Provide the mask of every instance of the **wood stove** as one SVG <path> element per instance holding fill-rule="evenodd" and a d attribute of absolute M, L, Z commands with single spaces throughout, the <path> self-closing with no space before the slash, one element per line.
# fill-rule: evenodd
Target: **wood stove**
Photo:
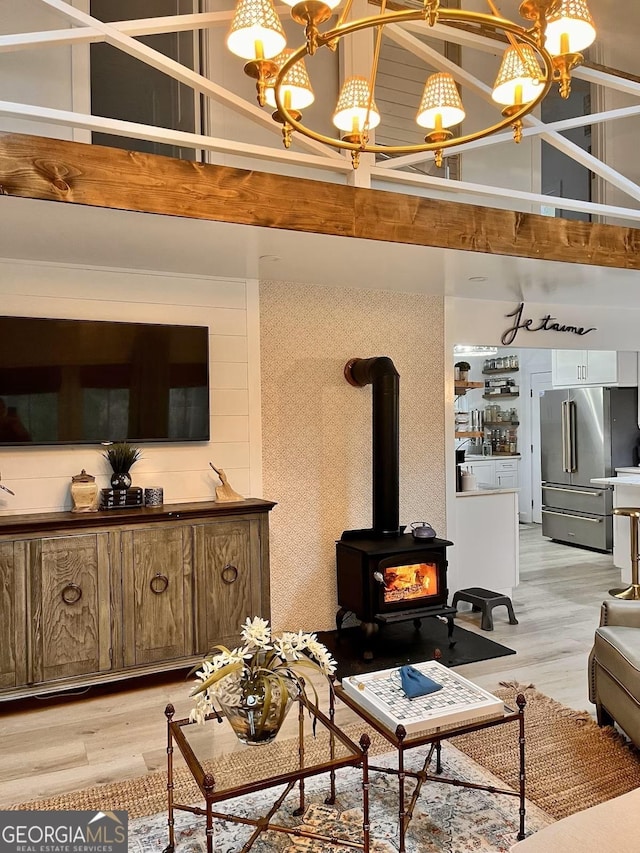
<path fill-rule="evenodd" d="M 420 539 L 405 533 L 399 525 L 399 377 L 390 358 L 382 357 L 369 359 L 352 359 L 345 367 L 346 380 L 356 387 L 373 384 L 373 525 L 372 529 L 345 531 L 336 545 L 337 582 L 339 608 L 336 615 L 336 624 L 339 632 L 347 614 L 352 613 L 358 618 L 368 641 L 383 624 L 412 620 L 416 628 L 420 627 L 422 618 L 437 616 L 447 619 L 449 642 L 453 644 L 452 638 L 456 608 L 448 606 L 446 548 L 454 543 L 443 539 Z M 364 658 L 372 658 L 372 651 L 367 647 Z"/>

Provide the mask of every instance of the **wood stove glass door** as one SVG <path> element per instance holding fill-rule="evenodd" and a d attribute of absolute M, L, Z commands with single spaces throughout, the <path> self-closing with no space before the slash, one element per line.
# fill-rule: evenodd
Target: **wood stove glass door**
<path fill-rule="evenodd" d="M 440 569 L 439 560 L 435 555 L 425 559 L 420 559 L 416 554 L 415 562 L 405 563 L 402 557 L 388 558 L 380 562 L 377 574 L 379 578 L 380 590 L 380 604 L 382 610 L 393 610 L 439 603 L 440 591 Z"/>

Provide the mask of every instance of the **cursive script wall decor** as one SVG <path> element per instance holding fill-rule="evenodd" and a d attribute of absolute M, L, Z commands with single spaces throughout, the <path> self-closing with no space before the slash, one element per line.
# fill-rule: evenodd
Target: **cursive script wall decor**
<path fill-rule="evenodd" d="M 511 345 L 514 341 L 519 330 L 523 329 L 530 332 L 545 331 L 567 332 L 576 334 L 582 336 L 597 329 L 595 327 L 585 327 L 561 323 L 557 322 L 556 318 L 548 314 L 541 318 L 536 326 L 533 319 L 522 319 L 524 308 L 523 301 L 514 311 L 506 315 L 507 318 L 515 318 L 514 322 L 503 334 L 501 338 L 501 343 L 506 346 Z"/>

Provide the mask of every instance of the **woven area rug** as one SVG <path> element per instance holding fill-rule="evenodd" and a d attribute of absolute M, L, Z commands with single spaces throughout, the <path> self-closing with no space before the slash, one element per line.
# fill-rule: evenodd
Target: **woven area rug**
<path fill-rule="evenodd" d="M 528 829 L 599 803 L 640 786 L 640 757 L 614 729 L 598 727 L 588 714 L 567 708 L 529 686 L 507 685 L 493 691 L 511 705 L 517 691 L 524 692 L 528 702 L 526 711 L 527 799 L 542 810 L 536 814 L 531 811 Z M 152 825 L 158 824 L 160 833 L 166 829 L 166 775 L 155 772 L 144 777 L 14 806 L 19 809 L 127 809 L 131 818 L 160 817 L 141 821 L 145 832 L 152 832 Z M 482 814 L 470 815 L 469 809 L 480 802 L 475 793 L 434 784 L 429 791 L 429 815 L 413 824 L 442 842 L 441 847 L 407 847 L 413 851 L 450 850 L 506 850 L 513 841 L 513 822 L 502 842 L 489 832 L 481 846 L 473 844 L 479 828 L 472 818 L 482 822 Z M 471 772 L 492 773 L 512 788 L 517 785 L 516 757 L 517 743 L 513 725 L 506 725 L 451 740 L 456 748 L 447 751 L 447 760 L 464 776 Z M 507 819 L 513 821 L 515 798 L 487 796 L 492 798 L 486 806 L 478 806 L 487 819 L 503 825 Z M 459 836 L 460 828 L 452 825 L 463 815 L 469 826 L 469 846 L 446 847 L 442 838 Z M 436 821 L 436 809 L 432 801 L 432 791 L 444 796 L 439 811 L 439 830 L 435 833 L 429 821 Z M 371 754 L 388 753 L 389 745 L 377 735 L 373 740 Z M 243 758 L 234 759 L 227 770 L 237 781 Z M 343 802 L 339 819 L 348 820 L 356 803 Z M 176 782 L 183 787 L 189 778 L 186 770 L 178 769 Z M 347 728 L 351 736 L 359 736 L 363 726 L 356 724 Z M 187 802 L 198 800 L 197 790 L 183 792 Z M 215 848 L 225 853 L 239 849 L 236 841 L 233 846 Z M 197 844 L 198 829 L 186 826 L 185 831 L 194 835 Z M 377 817 L 378 825 L 396 817 Z M 256 760 L 257 751 L 251 751 L 252 761 Z M 184 850 L 200 850 L 198 845 Z M 383 777 L 382 786 L 391 778 Z"/>
<path fill-rule="evenodd" d="M 519 821 L 518 798 L 431 782 L 418 801 L 406 837 L 406 850 L 416 853 L 496 853 L 509 850 L 516 840 Z M 279 825 L 302 827 L 330 838 L 359 842 L 362 838 L 362 778 L 359 769 L 347 768 L 337 772 L 337 798 L 334 806 L 326 806 L 323 802 L 328 790 L 326 777 L 317 777 L 307 781 L 305 788 L 307 810 L 301 819 L 292 815 L 298 804 L 297 792 L 293 791 L 274 817 Z M 370 780 L 370 825 L 372 853 L 398 853 L 398 798 L 397 779 L 387 774 L 372 772 Z M 350 848 L 327 840 L 313 840 L 271 832 L 261 836 L 251 849 L 252 853 L 345 853 Z M 137 853 L 151 853 L 162 849 L 167 843 L 167 817 L 165 813 L 130 821 L 128 850 Z M 444 744 L 442 756 L 444 776 L 502 787 L 500 781 L 450 744 Z M 203 818 L 176 811 L 176 853 L 202 853 L 206 848 Z M 219 809 L 226 813 L 255 818 L 266 813 L 283 789 L 279 788 L 224 802 Z M 214 821 L 214 853 L 238 853 L 251 834 L 252 828 L 225 821 Z M 534 805 L 528 804 L 526 820 L 527 834 L 547 826 L 553 820 Z M 420 770 L 428 748 L 423 747 L 411 751 L 406 758 L 407 769 Z M 398 767 L 394 753 L 386 753 L 376 758 L 376 764 Z M 407 793 L 411 792 L 414 783 L 407 782 Z"/>

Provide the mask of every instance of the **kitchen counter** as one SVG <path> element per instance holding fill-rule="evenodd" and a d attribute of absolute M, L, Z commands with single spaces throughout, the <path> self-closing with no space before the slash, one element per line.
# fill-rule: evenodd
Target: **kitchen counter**
<path fill-rule="evenodd" d="M 613 487 L 613 507 L 634 506 L 640 506 L 640 468 L 618 468 L 616 477 L 594 478 L 589 481 L 596 485 L 608 485 Z M 615 566 L 620 568 L 622 585 L 626 587 L 631 581 L 630 536 L 630 523 L 629 518 L 613 515 L 613 561 Z"/>
<path fill-rule="evenodd" d="M 474 500 L 457 500 L 455 504 L 455 547 L 457 570 L 457 588 L 482 587 L 511 597 L 519 581 L 519 571 L 518 488 L 498 486 L 457 493 L 456 498 L 474 498 Z"/>
<path fill-rule="evenodd" d="M 508 494 L 520 492 L 518 488 L 485 487 L 482 487 L 477 489 L 463 492 L 456 492 L 456 498 L 474 497 L 486 495 Z"/>
<path fill-rule="evenodd" d="M 466 454 L 464 463 L 457 463 L 462 464 L 491 460 L 520 459 L 521 458 L 519 454 L 494 454 L 488 455 Z"/>
<path fill-rule="evenodd" d="M 589 481 L 594 484 L 603 485 L 610 485 L 615 487 L 626 486 L 636 487 L 640 485 L 640 471 L 636 474 L 630 474 L 624 473 L 618 476 L 613 477 L 593 478 Z M 623 470 L 631 470 L 629 469 L 620 469 Z"/>

